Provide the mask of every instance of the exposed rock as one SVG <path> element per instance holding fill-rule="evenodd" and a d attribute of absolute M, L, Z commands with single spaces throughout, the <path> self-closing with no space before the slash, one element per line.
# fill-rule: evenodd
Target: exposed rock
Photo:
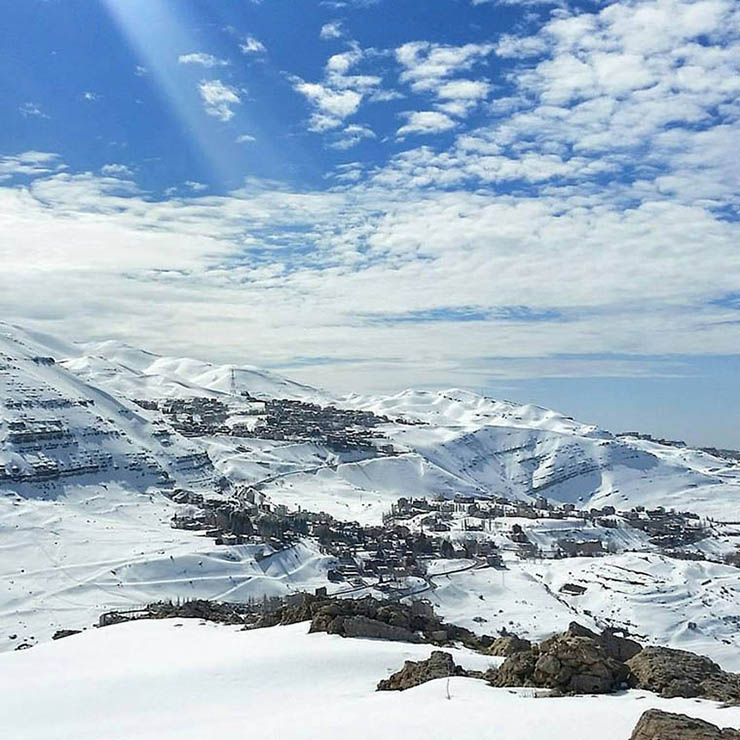
<path fill-rule="evenodd" d="M 402 691 L 435 679 L 456 676 L 466 676 L 466 671 L 461 667 L 456 665 L 451 654 L 441 651 L 433 651 L 428 659 L 420 661 L 406 661 L 402 669 L 391 675 L 388 679 L 382 680 L 378 683 L 377 690 L 381 691 L 396 690 Z"/>
<path fill-rule="evenodd" d="M 586 637 L 595 640 L 599 640 L 599 635 L 583 625 L 572 620 L 563 636 L 580 637 Z"/>
<path fill-rule="evenodd" d="M 236 625 L 246 623 L 248 615 L 243 606 L 229 603 L 206 600 L 193 600 L 180 603 L 164 602 L 158 602 L 152 603 L 140 609 L 125 611 L 113 611 L 102 614 L 98 621 L 98 626 L 103 627 L 130 621 L 145 619 L 194 618 L 220 623 Z"/>
<path fill-rule="evenodd" d="M 634 640 L 618 635 L 612 630 L 606 628 L 599 637 L 599 643 L 606 653 L 611 657 L 621 662 L 625 662 L 635 656 L 643 649 L 641 644 Z"/>
<path fill-rule="evenodd" d="M 391 624 L 361 616 L 337 619 L 343 619 L 343 632 L 339 633 L 347 637 L 359 637 L 418 643 L 425 641 L 422 636 L 404 627 Z"/>
<path fill-rule="evenodd" d="M 532 678 L 538 657 L 537 653 L 532 650 L 528 650 L 515 653 L 508 657 L 495 673 L 491 680 L 492 685 L 500 687 L 505 687 L 528 686 L 532 685 Z"/>
<path fill-rule="evenodd" d="M 425 642 L 441 645 L 453 642 L 460 642 L 471 649 L 482 651 L 494 641 L 491 637 L 475 635 L 472 631 L 456 625 L 444 623 L 431 609 L 420 609 L 410 605 L 377 600 L 371 597 L 359 599 L 344 599 L 321 596 L 306 595 L 301 605 L 297 607 L 286 607 L 260 618 L 254 626 L 261 627 L 311 620 L 310 632 L 327 632 L 349 637 L 367 637 L 418 643 Z"/>
<path fill-rule="evenodd" d="M 531 642 L 525 639 L 522 639 L 515 635 L 505 635 L 494 640 L 488 651 L 492 656 L 508 657 L 518 652 L 523 652 L 531 649 Z"/>
<path fill-rule="evenodd" d="M 563 693 L 575 694 L 588 693 L 610 693 L 626 686 L 628 671 L 625 665 L 607 655 L 598 642 L 590 637 L 570 636 L 566 634 L 543 642 L 540 646 L 540 653 L 531 679 L 536 686 L 555 689 Z"/>
<path fill-rule="evenodd" d="M 638 688 L 649 690 L 659 694 L 664 697 L 699 697 L 734 704 L 740 704 L 740 675 L 725 672 L 709 658 L 685 651 L 658 647 L 647 647 L 626 662 L 632 674 L 632 685 Z"/>
<path fill-rule="evenodd" d="M 669 713 L 654 709 L 644 712 L 632 733 L 630 740 L 740 740 L 740 732 L 732 729 L 722 729 L 708 722 L 690 717 L 686 715 Z"/>
<path fill-rule="evenodd" d="M 161 602 L 147 605 L 148 617 L 154 619 L 177 618 L 196 618 L 224 624 L 244 624 L 245 616 L 241 609 L 236 605 L 228 603 L 205 600 L 195 600 L 176 604 L 168 602 Z"/>
<path fill-rule="evenodd" d="M 575 637 L 586 637 L 597 641 L 607 655 L 620 662 L 624 662 L 631 658 L 642 650 L 642 646 L 636 641 L 617 635 L 615 631 L 607 628 L 599 634 L 576 622 L 571 622 L 565 634 Z"/>
<path fill-rule="evenodd" d="M 52 637 L 52 640 L 56 640 L 61 639 L 77 634 L 81 632 L 80 630 L 68 629 L 63 629 L 55 632 Z"/>
<path fill-rule="evenodd" d="M 497 686 L 533 686 L 552 689 L 563 694 L 606 693 L 620 689 L 627 683 L 628 671 L 624 665 L 607 655 L 595 638 L 583 636 L 573 636 L 569 631 L 541 643 L 537 649 L 514 653 L 500 667 L 493 678 L 492 683 Z"/>

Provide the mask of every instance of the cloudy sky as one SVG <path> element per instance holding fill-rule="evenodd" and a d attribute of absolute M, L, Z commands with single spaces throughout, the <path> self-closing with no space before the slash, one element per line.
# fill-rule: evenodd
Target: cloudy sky
<path fill-rule="evenodd" d="M 3 4 L 0 31 L 0 317 L 76 339 L 120 338 L 155 351 L 269 366 L 295 378 L 338 390 L 388 391 L 411 386 L 465 386 L 512 400 L 539 402 L 616 430 L 635 428 L 707 444 L 740 446 L 740 225 L 740 5 L 734 0 L 625 0 L 614 2 L 507 0 L 27 0 Z"/>

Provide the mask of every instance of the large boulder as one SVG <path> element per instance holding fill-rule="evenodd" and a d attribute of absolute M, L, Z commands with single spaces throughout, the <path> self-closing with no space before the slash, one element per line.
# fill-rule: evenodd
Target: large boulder
<path fill-rule="evenodd" d="M 708 722 L 684 715 L 664 712 L 656 709 L 651 709 L 643 713 L 632 734 L 630 740 L 740 740 L 740 732 L 732 729 L 722 729 Z"/>
<path fill-rule="evenodd" d="M 551 689 L 562 694 L 608 693 L 627 686 L 628 672 L 626 666 L 606 654 L 595 638 L 583 636 L 573 636 L 569 631 L 546 640 L 534 649 L 515 653 L 508 657 L 492 678 L 491 683 L 496 686 L 531 686 Z"/>
<path fill-rule="evenodd" d="M 441 651 L 433 651 L 428 659 L 420 661 L 406 661 L 402 669 L 391 675 L 388 679 L 382 680 L 378 683 L 377 690 L 381 691 L 396 690 L 402 691 L 435 679 L 456 676 L 465 676 L 466 672 L 463 668 L 455 664 L 451 654 Z"/>
<path fill-rule="evenodd" d="M 571 622 L 565 634 L 574 637 L 586 637 L 595 640 L 601 647 L 608 656 L 620 662 L 624 662 L 638 653 L 642 650 L 642 646 L 636 641 L 618 635 L 615 630 L 609 628 L 605 629 L 599 634 L 576 622 Z"/>
<path fill-rule="evenodd" d="M 495 639 L 488 650 L 490 655 L 502 657 L 508 657 L 516 653 L 530 650 L 532 646 L 530 641 L 520 638 L 515 635 L 505 635 Z"/>
<path fill-rule="evenodd" d="M 709 658 L 685 651 L 659 647 L 647 647 L 627 661 L 631 674 L 631 682 L 634 687 L 655 692 L 666 698 L 677 697 L 699 697 L 734 704 L 740 704 L 740 675 L 725 672 Z"/>
<path fill-rule="evenodd" d="M 641 644 L 631 639 L 616 634 L 616 632 L 610 629 L 605 629 L 599 636 L 599 643 L 604 651 L 611 657 L 620 662 L 625 662 L 639 653 L 643 649 Z"/>
<path fill-rule="evenodd" d="M 565 634 L 543 642 L 539 648 L 539 656 L 535 666 L 532 678 L 534 685 L 554 689 L 565 694 L 602 693 L 609 693 L 626 687 L 628 675 L 625 665 L 611 658 L 595 640 L 589 637 L 575 637 Z"/>
<path fill-rule="evenodd" d="M 492 637 L 478 636 L 466 628 L 444 622 L 431 610 L 393 602 L 382 602 L 369 597 L 358 599 L 322 598 L 310 597 L 299 610 L 284 609 L 267 621 L 261 620 L 257 626 L 291 623 L 296 620 L 311 619 L 310 632 L 326 632 L 348 637 L 363 637 L 419 643 L 428 642 L 439 645 L 458 642 L 471 649 L 483 651 L 492 643 Z"/>

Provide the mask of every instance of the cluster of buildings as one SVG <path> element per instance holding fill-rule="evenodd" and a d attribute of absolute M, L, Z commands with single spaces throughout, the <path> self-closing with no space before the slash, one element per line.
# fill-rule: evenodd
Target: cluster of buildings
<path fill-rule="evenodd" d="M 285 506 L 268 502 L 258 490 L 250 487 L 240 491 L 232 498 L 206 497 L 199 493 L 177 489 L 169 495 L 176 503 L 191 505 L 190 512 L 175 515 L 172 520 L 172 527 L 197 531 L 214 538 L 217 544 L 267 544 L 274 550 L 281 550 L 291 546 L 304 536 L 315 539 L 325 553 L 335 557 L 337 563 L 329 572 L 329 580 L 336 582 L 346 581 L 350 583 L 362 578 L 371 577 L 382 583 L 413 576 L 423 576 L 426 572 L 426 563 L 433 559 L 478 558 L 495 567 L 503 565 L 500 554 L 493 542 L 468 539 L 453 541 L 446 537 L 425 533 L 400 524 L 368 525 L 338 520 L 326 513 L 301 510 L 289 511 Z"/>
<path fill-rule="evenodd" d="M 255 427 L 246 427 L 236 424 L 233 428 L 233 434 L 240 436 L 253 436 L 268 439 L 310 441 L 317 442 L 337 451 L 360 451 L 373 454 L 379 451 L 385 454 L 393 454 L 392 445 L 375 445 L 375 439 L 384 437 L 375 428 L 389 421 L 386 417 L 376 415 L 371 412 L 337 408 L 333 406 L 323 406 L 301 401 L 285 399 L 272 399 L 264 402 L 264 408 L 260 415 L 262 417 Z"/>
<path fill-rule="evenodd" d="M 591 525 L 611 529 L 631 527 L 647 534 L 650 544 L 668 550 L 694 544 L 707 536 L 706 527 L 698 515 L 691 512 L 668 511 L 661 507 L 650 509 L 640 506 L 624 511 L 608 506 L 579 509 L 570 503 L 554 504 L 541 495 L 530 501 L 515 501 L 500 496 L 484 499 L 458 495 L 454 499 L 400 498 L 383 519 L 386 524 L 412 520 L 424 530 L 443 533 L 456 528 L 468 532 L 494 531 L 494 519 L 515 518 L 535 520 L 577 520 L 581 526 Z M 522 526 L 514 522 L 507 535 L 522 557 L 576 557 L 605 555 L 608 550 L 601 538 L 569 536 L 559 538 L 549 552 L 545 553 L 532 542 Z"/>
<path fill-rule="evenodd" d="M 174 430 L 187 437 L 224 435 L 275 440 L 309 441 L 318 443 L 340 452 L 360 451 L 369 454 L 395 454 L 391 444 L 377 444 L 384 436 L 375 428 L 390 420 L 367 411 L 344 409 L 288 399 L 275 399 L 260 401 L 243 392 L 234 409 L 218 398 L 204 397 L 157 400 L 136 400 L 139 407 L 160 412 Z"/>

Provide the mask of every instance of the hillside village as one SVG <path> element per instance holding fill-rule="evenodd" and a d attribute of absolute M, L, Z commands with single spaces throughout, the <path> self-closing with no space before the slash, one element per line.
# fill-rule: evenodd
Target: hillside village
<path fill-rule="evenodd" d="M 324 551 L 336 559 L 336 565 L 327 572 L 328 581 L 356 587 L 387 584 L 386 590 L 407 591 L 406 578 L 425 578 L 431 561 L 453 559 L 474 560 L 478 567 L 505 568 L 507 559 L 557 559 L 573 557 L 599 557 L 625 550 L 656 552 L 679 559 L 712 560 L 711 556 L 692 546 L 711 536 L 713 524 L 690 512 L 667 511 L 662 507 L 646 510 L 643 506 L 620 512 L 613 507 L 578 509 L 573 504 L 555 504 L 542 497 L 531 503 L 496 497 L 481 499 L 459 495 L 451 499 L 399 498 L 377 526 L 338 520 L 326 513 L 298 509 L 290 512 L 284 504 L 273 504 L 256 488 L 246 486 L 230 498 L 209 498 L 183 489 L 172 492 L 173 501 L 186 505 L 186 512 L 173 516 L 172 527 L 196 531 L 214 540 L 216 544 L 230 546 L 244 544 L 268 546 L 264 555 L 290 547 L 304 537 L 315 539 Z M 626 535 L 628 544 L 614 538 L 615 534 Z"/>
<path fill-rule="evenodd" d="M 324 445 L 329 449 L 340 452 L 358 451 L 368 454 L 394 454 L 392 445 L 377 443 L 386 436 L 376 428 L 390 421 L 387 417 L 379 416 L 371 412 L 317 405 L 309 402 L 280 398 L 259 400 L 242 391 L 237 400 L 230 403 L 212 397 L 199 397 L 157 400 L 136 399 L 136 403 L 144 409 L 159 412 L 174 430 L 186 437 L 205 437 L 222 435 L 273 440 L 309 441 Z"/>

